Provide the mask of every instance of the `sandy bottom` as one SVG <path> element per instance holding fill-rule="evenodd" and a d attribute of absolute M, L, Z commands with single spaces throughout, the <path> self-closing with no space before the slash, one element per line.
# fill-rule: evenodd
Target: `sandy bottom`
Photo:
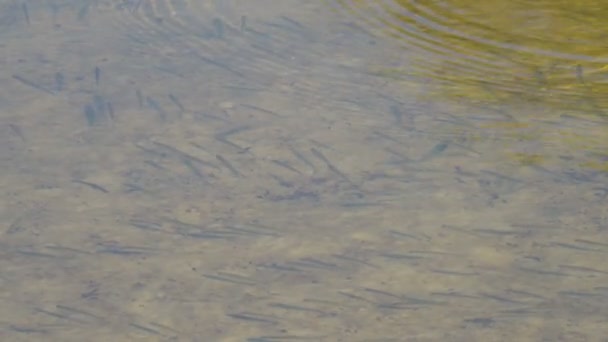
<path fill-rule="evenodd" d="M 349 18 L 334 14 L 325 5 L 305 5 L 297 1 L 139 1 L 51 1 L 18 6 L 7 0 L 0 2 L 0 150 L 2 201 L 0 208 L 0 340 L 9 341 L 599 341 L 608 336 L 608 241 L 607 174 L 580 165 L 579 158 L 592 158 L 605 144 L 606 125 L 601 121 L 522 104 L 491 106 L 477 103 L 440 101 L 421 80 L 392 80 L 368 72 L 372 66 L 407 61 L 404 51 L 349 25 Z M 596 137 L 579 146 L 562 137 Z"/>

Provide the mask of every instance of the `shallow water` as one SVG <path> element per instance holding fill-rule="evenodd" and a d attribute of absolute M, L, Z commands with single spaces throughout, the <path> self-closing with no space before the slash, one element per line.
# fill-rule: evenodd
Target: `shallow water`
<path fill-rule="evenodd" d="M 541 44 L 549 35 L 530 38 L 534 30 L 512 32 L 500 12 L 521 18 L 521 1 L 484 9 L 471 2 L 326 1 L 322 2 L 274 1 L 113 0 L 22 2 L 4 0 L 0 2 L 0 153 L 2 193 L 0 243 L 0 339 L 8 341 L 571 341 L 600 341 L 608 334 L 608 238 L 606 126 L 601 57 L 592 49 L 564 50 Z M 559 6 L 542 2 L 536 10 L 560 17 Z M 564 24 L 539 28 L 574 33 L 583 31 Z M 591 28 L 576 41 L 598 41 Z M 497 35 L 473 29 L 495 24 Z M 440 22 L 451 28 L 450 35 L 437 34 Z M 523 38 L 505 45 L 507 34 Z"/>

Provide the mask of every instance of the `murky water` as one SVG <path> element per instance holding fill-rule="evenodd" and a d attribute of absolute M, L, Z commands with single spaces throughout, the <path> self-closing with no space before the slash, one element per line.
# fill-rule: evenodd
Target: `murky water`
<path fill-rule="evenodd" d="M 328 0 L 321 2 L 252 0 L 212 1 L 170 0 L 8 1 L 0 1 L 0 156 L 2 189 L 0 255 L 0 340 L 14 341 L 602 341 L 608 334 L 608 274 L 607 143 L 603 4 L 590 1 L 574 5 L 563 2 L 384 1 Z"/>

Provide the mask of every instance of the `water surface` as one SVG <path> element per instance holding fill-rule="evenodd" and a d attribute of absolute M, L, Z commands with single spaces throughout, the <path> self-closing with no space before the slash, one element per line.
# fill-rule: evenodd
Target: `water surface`
<path fill-rule="evenodd" d="M 463 1 L 220 1 L 165 0 L 0 1 L 0 153 L 2 193 L 0 243 L 0 338 L 9 341 L 505 341 L 600 341 L 607 333 L 607 225 L 606 130 L 601 47 L 601 6 L 578 8 L 552 2 L 492 2 L 495 6 Z M 585 19 L 587 30 L 554 22 L 565 16 L 571 24 Z M 521 23 L 538 26 L 540 30 L 524 29 Z M 561 30 L 577 41 L 570 45 Z"/>

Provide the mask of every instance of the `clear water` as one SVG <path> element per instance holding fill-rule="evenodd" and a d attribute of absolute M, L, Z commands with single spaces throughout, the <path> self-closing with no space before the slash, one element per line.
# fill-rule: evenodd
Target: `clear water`
<path fill-rule="evenodd" d="M 602 58 L 590 49 L 564 50 L 539 44 L 547 35 L 531 39 L 533 32 L 582 32 L 567 25 L 542 26 L 538 31 L 510 31 L 502 12 L 514 20 L 532 12 L 509 7 L 493 12 L 471 2 L 324 1 L 318 2 L 254 0 L 226 1 L 163 0 L 5 1 L 0 1 L 0 149 L 2 200 L 0 207 L 0 340 L 9 341 L 600 341 L 608 334 L 607 198 L 608 188 Z M 544 2 L 533 7 L 545 16 L 565 14 Z M 495 26 L 495 36 L 477 28 Z M 507 42 L 507 33 L 522 39 Z"/>

